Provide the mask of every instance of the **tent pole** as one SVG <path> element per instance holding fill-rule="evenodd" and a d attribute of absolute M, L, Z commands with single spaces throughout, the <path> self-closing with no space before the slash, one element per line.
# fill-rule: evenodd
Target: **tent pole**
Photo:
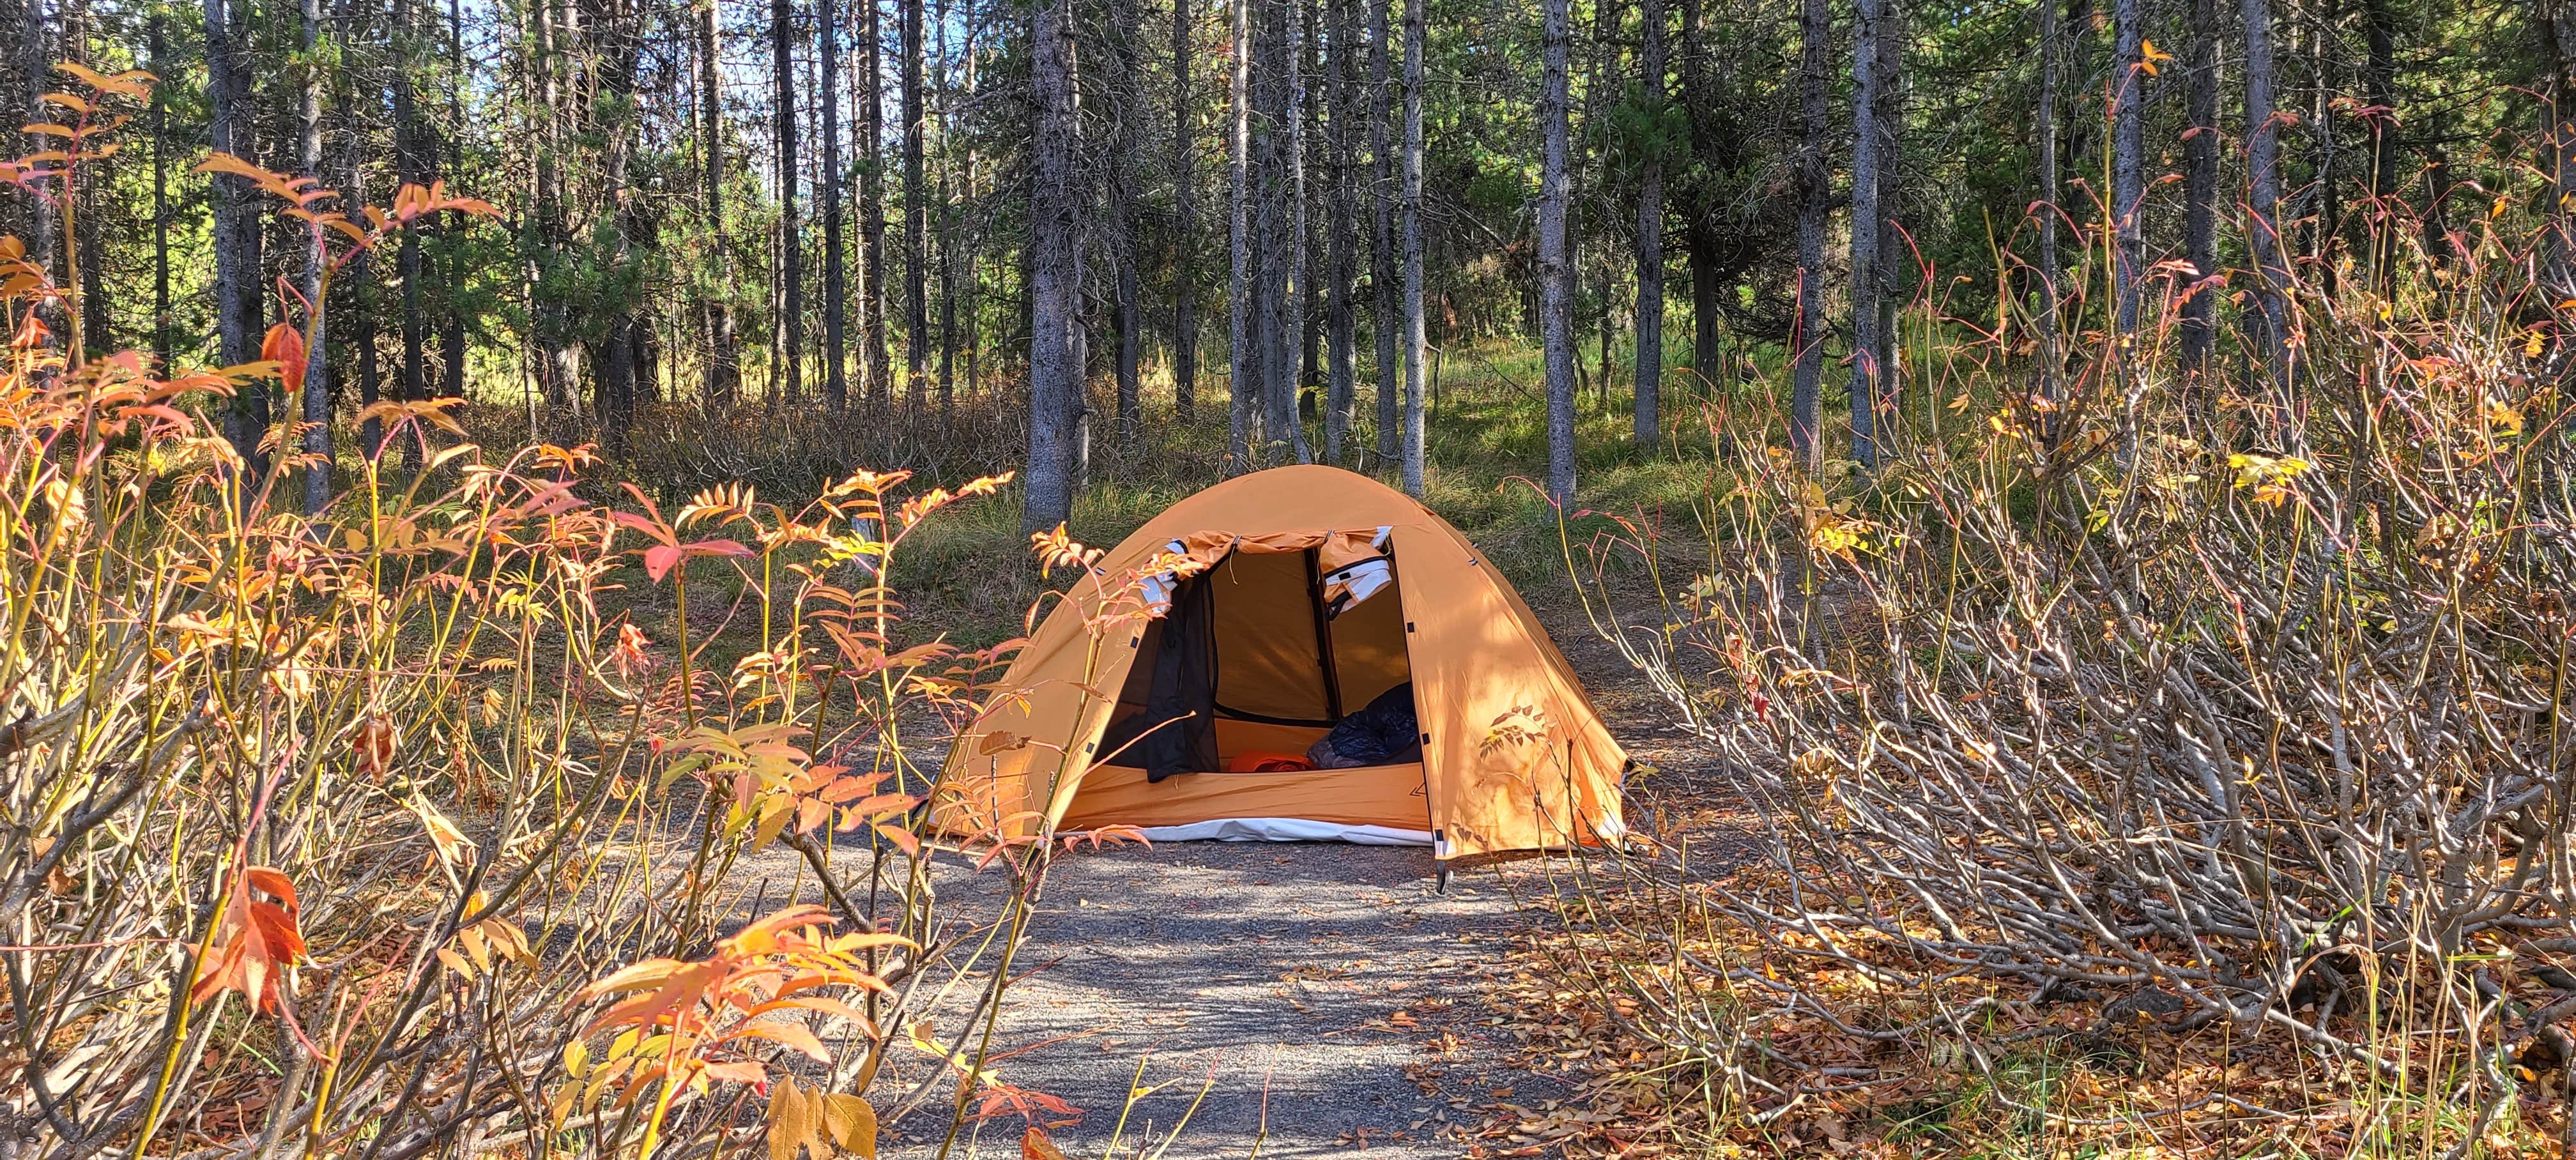
<path fill-rule="evenodd" d="M 1309 596 L 1329 718 L 1337 724 L 1344 715 L 1336 663 L 1332 647 L 1329 625 L 1330 619 L 1325 606 L 1323 585 L 1319 565 L 1319 549 L 1309 548 L 1303 554 L 1309 588 Z"/>

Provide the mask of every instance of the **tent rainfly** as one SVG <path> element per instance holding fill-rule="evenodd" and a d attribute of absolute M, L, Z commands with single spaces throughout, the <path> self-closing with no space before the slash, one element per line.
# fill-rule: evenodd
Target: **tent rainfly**
<path fill-rule="evenodd" d="M 1154 840 L 1222 838 L 1432 845 L 1436 859 L 1592 845 L 1624 834 L 1618 788 L 1626 762 L 1568 665 L 1519 595 L 1462 534 L 1414 500 L 1365 476 L 1326 466 L 1290 466 L 1235 477 L 1175 504 L 1088 566 L 1088 573 L 1046 616 L 950 755 L 932 802 L 934 826 L 953 834 L 1025 835 L 1133 826 Z M 1317 742 L 1346 746 L 1354 726 L 1404 729 L 1388 744 L 1358 747 L 1376 763 L 1338 766 Z"/>

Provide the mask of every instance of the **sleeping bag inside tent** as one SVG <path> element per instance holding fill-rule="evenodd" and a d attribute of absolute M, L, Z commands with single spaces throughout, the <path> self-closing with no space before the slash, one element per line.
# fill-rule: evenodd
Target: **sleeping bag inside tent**
<path fill-rule="evenodd" d="M 1151 839 L 1318 839 L 1433 846 L 1437 858 L 1591 845 L 1623 833 L 1618 788 L 1627 757 L 1602 724 L 1572 671 L 1515 590 L 1460 533 L 1413 499 L 1364 476 L 1327 466 L 1289 466 L 1237 477 L 1178 502 L 1100 558 L 1049 612 L 951 751 L 931 804 L 934 827 L 959 837 L 1136 827 Z"/>

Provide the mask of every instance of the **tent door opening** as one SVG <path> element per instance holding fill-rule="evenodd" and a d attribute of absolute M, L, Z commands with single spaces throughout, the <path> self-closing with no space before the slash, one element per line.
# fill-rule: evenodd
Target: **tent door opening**
<path fill-rule="evenodd" d="M 1382 542 L 1380 555 L 1325 571 L 1317 550 L 1228 553 L 1209 569 L 1175 584 L 1168 613 L 1147 623 L 1099 750 L 1106 764 L 1087 776 L 1065 825 L 1139 824 L 1158 837 L 1265 837 L 1427 842 L 1428 800 L 1418 743 L 1392 749 L 1384 763 L 1316 769 L 1308 753 L 1347 719 L 1355 731 L 1385 718 L 1368 715 L 1401 703 L 1407 741 L 1412 741 L 1409 636 L 1391 546 Z"/>

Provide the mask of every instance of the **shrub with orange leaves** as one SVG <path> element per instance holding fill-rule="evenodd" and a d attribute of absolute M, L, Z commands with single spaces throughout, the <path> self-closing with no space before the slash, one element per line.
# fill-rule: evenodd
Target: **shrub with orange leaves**
<path fill-rule="evenodd" d="M 696 1100 L 716 1084 L 769 1088 L 773 1147 L 868 1152 L 890 1027 L 962 994 L 968 1020 L 997 1016 L 1033 890 L 1025 879 L 979 904 L 934 886 L 971 868 L 913 832 L 930 774 L 915 757 L 983 693 L 1012 646 L 967 652 L 913 634 L 885 577 L 906 538 L 1007 478 L 913 491 L 902 474 L 849 474 L 799 506 L 769 503 L 747 486 L 708 490 L 667 522 L 644 493 L 601 484 L 590 448 L 543 445 L 499 453 L 463 440 L 449 401 L 389 402 L 330 418 L 421 443 L 417 473 L 375 455 L 245 458 L 215 420 L 234 390 L 291 386 L 325 355 L 318 315 L 271 333 L 263 360 L 231 368 L 164 368 L 136 351 L 82 360 L 45 319 L 80 325 L 77 279 L 56 280 L 13 238 L 0 244 L 0 628 L 0 797 L 18 805 L 0 855 L 0 917 L 37 943 L 13 951 L 0 1116 L 66 1151 L 164 1155 L 267 1150 L 411 1158 L 481 1142 L 581 1133 L 601 1155 L 700 1152 L 757 1130 L 740 1101 Z M 489 210 L 434 185 L 399 190 L 392 208 L 338 207 L 318 183 L 214 156 L 203 167 L 252 182 L 342 261 L 415 224 Z M 150 78 L 74 72 L 89 88 L 51 103 L 80 113 L 70 150 L 0 166 L 0 178 L 76 209 L 84 170 Z M 820 901 L 758 916 L 726 877 L 782 835 L 812 873 Z M 761 611 L 706 631 L 681 613 L 690 576 L 719 573 Z M 698 680 L 707 648 L 741 658 L 729 686 Z M 281 481 L 303 471 L 319 504 L 278 503 Z M 788 1077 L 788 1061 L 830 1061 L 828 1088 Z M 287 446 L 284 419 L 251 445 Z"/>
<path fill-rule="evenodd" d="M 832 1055 L 812 1030 L 795 1021 L 765 1018 L 778 1013 L 807 1013 L 844 1019 L 871 1038 L 880 1032 L 870 1017 L 827 989 L 888 990 L 859 952 L 884 947 L 915 947 L 911 940 L 888 933 L 828 934 L 837 920 L 820 907 L 799 905 L 761 918 L 718 942 L 712 955 L 697 961 L 657 958 L 634 963 L 590 984 L 574 997 L 577 1004 L 626 995 L 583 1027 L 583 1039 L 605 1030 L 619 1032 L 594 1066 L 585 1047 L 571 1048 L 580 1063 L 552 1099 L 557 1130 L 575 1110 L 592 1111 L 613 1088 L 616 1106 L 625 1107 L 649 1091 L 656 1095 L 640 1154 L 649 1158 L 660 1136 L 662 1122 L 677 1101 L 705 1093 L 714 1081 L 766 1085 L 771 1071 L 761 1054 L 745 1050 L 754 1042 L 782 1046 L 824 1063 Z M 790 1081 L 771 1097 L 795 1109 L 800 1099 Z M 868 1132 L 865 1153 L 873 1154 L 874 1112 L 859 1098 Z M 812 1133 L 791 1127 L 790 1134 L 800 1142 Z"/>

